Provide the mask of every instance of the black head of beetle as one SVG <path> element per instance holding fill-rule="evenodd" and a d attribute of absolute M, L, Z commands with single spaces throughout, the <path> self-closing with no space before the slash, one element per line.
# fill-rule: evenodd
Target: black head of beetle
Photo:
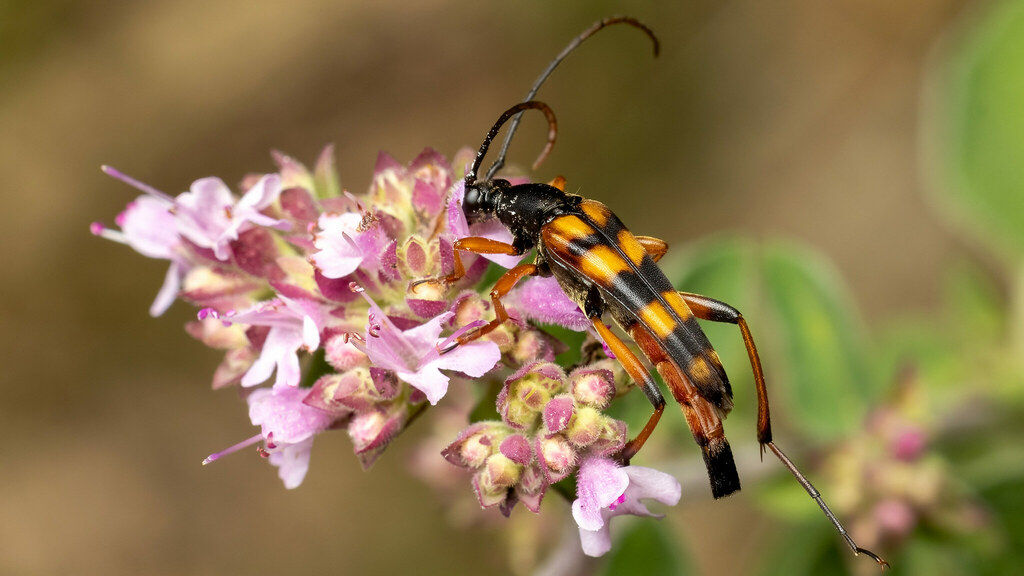
<path fill-rule="evenodd" d="M 502 126 L 511 118 L 528 109 L 538 109 L 544 113 L 549 123 L 549 136 L 547 144 L 535 164 L 539 164 L 553 147 L 557 125 L 553 111 L 544 103 L 537 101 L 529 101 L 515 105 L 504 112 L 489 132 L 479 150 L 474 163 L 466 175 L 463 209 L 470 224 L 496 218 L 508 229 L 514 238 L 513 245 L 523 251 L 536 246 L 541 228 L 550 220 L 575 206 L 581 199 L 548 184 L 534 183 L 515 185 L 504 179 L 477 179 L 477 173 L 492 141 Z"/>

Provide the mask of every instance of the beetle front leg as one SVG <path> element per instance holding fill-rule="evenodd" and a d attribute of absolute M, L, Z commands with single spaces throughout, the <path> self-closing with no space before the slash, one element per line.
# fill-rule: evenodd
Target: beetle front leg
<path fill-rule="evenodd" d="M 458 346 L 475 340 L 489 333 L 509 319 L 509 315 L 500 300 L 524 277 L 537 274 L 538 267 L 533 264 L 521 264 L 509 270 L 501 276 L 489 294 L 495 311 L 495 318 L 486 324 L 476 328 L 464 334 L 440 351 L 441 354 L 447 353 Z"/>
<path fill-rule="evenodd" d="M 465 276 L 465 268 L 460 255 L 462 251 L 483 254 L 521 255 L 525 252 L 508 243 L 481 237 L 466 237 L 456 241 L 453 246 L 453 272 L 443 277 L 418 280 L 410 284 L 410 288 L 414 294 L 419 286 L 428 283 L 443 284 L 446 288 Z"/>

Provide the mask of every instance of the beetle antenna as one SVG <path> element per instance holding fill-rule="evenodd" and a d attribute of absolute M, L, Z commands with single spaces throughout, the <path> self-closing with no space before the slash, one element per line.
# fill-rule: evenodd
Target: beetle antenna
<path fill-rule="evenodd" d="M 539 101 L 526 101 L 511 107 L 502 114 L 486 136 L 477 154 L 472 166 L 465 176 L 465 182 L 467 187 L 477 181 L 477 173 L 491 143 L 501 128 L 510 118 L 519 114 L 528 109 L 537 109 L 542 111 L 548 120 L 548 138 L 545 146 L 536 160 L 535 165 L 539 165 L 553 148 L 557 134 L 557 121 L 553 111 L 547 104 Z M 489 176 L 486 180 L 490 180 Z"/>
<path fill-rule="evenodd" d="M 596 22 L 571 41 L 549 64 L 535 82 L 523 101 L 531 101 L 541 87 L 557 66 L 585 40 L 605 27 L 620 23 L 629 25 L 640 30 L 649 37 L 653 44 L 654 57 L 658 56 L 660 49 L 659 41 L 653 31 L 643 23 L 631 17 L 619 15 L 606 18 Z M 521 115 L 517 115 L 512 121 L 503 145 L 496 159 L 487 172 L 484 180 L 491 180 L 496 172 L 504 166 L 506 154 L 521 119 Z M 543 156 L 534 163 L 533 168 L 537 168 L 542 160 Z"/>
<path fill-rule="evenodd" d="M 854 556 L 863 554 L 871 558 L 879 564 L 883 570 L 889 567 L 888 562 L 869 550 L 858 546 L 838 519 L 823 500 L 819 492 L 789 458 L 772 442 L 768 442 L 762 446 L 767 446 L 792 474 L 805 490 L 815 501 L 853 552 Z"/>

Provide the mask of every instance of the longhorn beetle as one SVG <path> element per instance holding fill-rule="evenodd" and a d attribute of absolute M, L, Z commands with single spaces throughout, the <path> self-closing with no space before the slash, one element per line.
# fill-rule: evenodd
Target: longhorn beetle
<path fill-rule="evenodd" d="M 721 423 L 733 406 L 731 385 L 719 358 L 696 320 L 737 324 L 749 356 L 758 402 L 757 435 L 762 451 L 769 449 L 813 498 L 855 554 L 864 553 L 886 568 L 887 562 L 869 550 L 858 547 L 806 477 L 772 440 L 768 400 L 763 372 L 753 337 L 742 314 L 730 305 L 703 295 L 677 291 L 656 263 L 669 249 L 665 241 L 632 234 L 604 204 L 565 192 L 561 176 L 550 183 L 514 184 L 492 176 L 502 165 L 520 113 L 533 109 L 544 112 L 549 124 L 548 141 L 534 167 L 544 159 L 554 143 L 558 126 L 553 111 L 546 104 L 531 99 L 556 66 L 584 40 L 609 24 L 624 23 L 639 28 L 652 39 L 656 56 L 659 44 L 651 29 L 629 17 L 614 17 L 597 22 L 570 43 L 543 72 L 524 101 L 506 110 L 487 134 L 465 178 L 464 210 L 470 223 L 497 218 L 514 237 L 511 244 L 480 237 L 465 237 L 454 242 L 454 271 L 445 277 L 416 281 L 411 287 L 414 291 L 421 283 L 432 282 L 449 286 L 466 273 L 459 253 L 522 255 L 536 247 L 534 263 L 519 264 L 501 276 L 490 293 L 496 318 L 456 339 L 442 353 L 487 334 L 509 319 L 501 300 L 522 278 L 535 275 L 555 277 L 565 294 L 580 306 L 601 338 L 655 409 L 640 433 L 625 445 L 618 457 L 625 464 L 642 448 L 662 416 L 666 404 L 659 387 L 641 360 L 602 320 L 605 313 L 632 339 L 661 376 L 680 405 L 706 465 L 713 496 L 718 499 L 741 489 L 732 453 Z M 477 177 L 490 144 L 504 124 L 513 118 L 504 146 L 483 179 Z"/>

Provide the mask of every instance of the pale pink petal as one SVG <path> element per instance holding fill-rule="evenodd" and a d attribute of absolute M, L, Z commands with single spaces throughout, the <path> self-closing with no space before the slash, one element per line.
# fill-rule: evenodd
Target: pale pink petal
<path fill-rule="evenodd" d="M 319 251 L 311 255 L 312 262 L 326 278 L 340 278 L 354 272 L 364 260 L 362 252 L 351 238 L 358 234 L 357 230 L 361 217 L 353 212 L 339 215 L 333 215 L 325 214 L 320 217 L 318 224 L 321 230 L 315 237 L 314 244 Z"/>
<path fill-rule="evenodd" d="M 249 414 L 252 423 L 261 427 L 261 433 L 267 440 L 276 445 L 291 444 L 302 442 L 327 429 L 335 418 L 331 414 L 305 404 L 304 400 L 310 390 L 294 387 L 264 388 L 255 390 L 248 396 Z"/>
<path fill-rule="evenodd" d="M 301 485 L 308 471 L 310 460 L 313 438 L 311 437 L 300 443 L 283 446 L 278 450 L 271 452 L 269 456 L 270 463 L 278 468 L 278 476 L 283 482 L 286 489 L 293 489 Z"/>
<path fill-rule="evenodd" d="M 611 546 L 611 540 L 610 531 L 606 525 L 600 529 L 593 531 L 581 529 L 579 531 L 582 551 L 588 556 L 595 557 L 602 556 L 610 550 Z"/>
<path fill-rule="evenodd" d="M 408 383 L 425 394 L 431 405 L 435 405 L 447 392 L 449 381 L 449 377 L 441 373 L 436 366 L 429 364 L 414 372 L 398 370 L 397 374 L 399 378 Z"/>
<path fill-rule="evenodd" d="M 161 198 L 146 195 L 139 197 L 127 206 L 119 222 L 126 241 L 135 250 L 145 256 L 152 258 L 170 259 L 174 255 L 174 250 L 182 241 L 177 232 L 175 218 L 171 211 L 172 204 Z"/>
<path fill-rule="evenodd" d="M 584 331 L 591 328 L 591 322 L 581 310 L 578 305 L 566 296 L 554 276 L 530 278 L 520 283 L 504 300 L 505 306 L 514 308 L 523 319 L 550 324 L 556 324 L 577 331 Z"/>
<path fill-rule="evenodd" d="M 480 377 L 492 370 L 501 357 L 500 349 L 494 342 L 486 341 L 476 341 L 458 346 L 430 363 L 440 368 L 462 372 L 472 377 Z"/>
<path fill-rule="evenodd" d="M 302 344 L 302 334 L 300 330 L 277 326 L 271 328 L 264 343 L 260 356 L 243 378 L 241 383 L 244 388 L 264 382 L 270 375 L 271 370 L 276 366 L 277 374 L 274 386 L 298 386 L 301 377 L 297 351 Z"/>
<path fill-rule="evenodd" d="M 624 470 L 615 462 L 607 458 L 588 457 L 582 462 L 577 473 L 577 498 L 572 505 L 573 516 L 581 530 L 592 531 L 600 529 L 605 523 L 600 511 L 615 504 L 624 493 L 629 483 L 629 478 Z"/>
<path fill-rule="evenodd" d="M 173 261 L 172 262 L 165 276 L 165 280 L 149 310 L 150 316 L 157 317 L 163 314 L 170 306 L 176 298 L 180 288 L 182 279 L 186 272 L 185 266 Z"/>

